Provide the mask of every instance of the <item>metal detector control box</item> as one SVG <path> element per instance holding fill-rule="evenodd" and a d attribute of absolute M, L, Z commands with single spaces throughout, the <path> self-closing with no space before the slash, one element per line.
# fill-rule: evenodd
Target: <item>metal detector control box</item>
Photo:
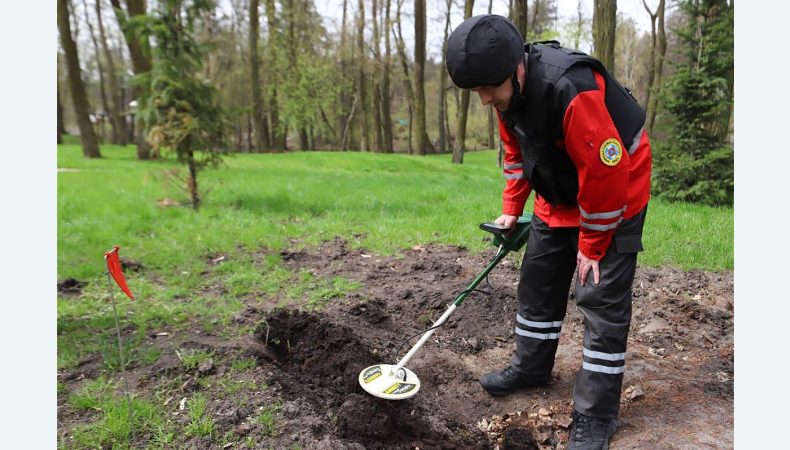
<path fill-rule="evenodd" d="M 517 222 L 514 228 L 510 229 L 506 229 L 497 224 L 491 223 L 484 223 L 480 225 L 480 229 L 490 232 L 494 235 L 492 244 L 497 247 L 501 246 L 508 251 L 519 251 L 526 243 L 531 225 L 532 214 L 528 214 L 520 217 Z"/>

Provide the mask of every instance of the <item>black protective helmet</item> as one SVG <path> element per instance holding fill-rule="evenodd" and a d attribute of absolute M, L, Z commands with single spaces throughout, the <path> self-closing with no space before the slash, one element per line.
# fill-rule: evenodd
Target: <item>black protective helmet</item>
<path fill-rule="evenodd" d="M 504 17 L 496 15 L 479 15 L 467 19 L 454 30 L 448 39 L 446 54 L 446 66 L 451 79 L 458 87 L 466 89 L 482 86 L 498 86 L 514 73 L 518 65 L 524 58 L 524 42 L 521 34 L 515 26 Z"/>

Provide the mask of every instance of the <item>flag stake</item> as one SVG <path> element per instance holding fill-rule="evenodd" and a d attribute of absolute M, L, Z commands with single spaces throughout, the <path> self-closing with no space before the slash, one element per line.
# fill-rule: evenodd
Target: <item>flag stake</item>
<path fill-rule="evenodd" d="M 121 375 L 124 381 L 125 395 L 127 400 L 129 427 L 130 425 L 130 434 L 134 432 L 132 408 L 130 393 L 128 382 L 126 375 L 126 368 L 122 340 L 119 323 L 119 319 L 112 287 L 111 272 L 110 265 L 108 259 L 108 254 L 105 254 L 105 262 L 107 263 L 108 271 L 106 272 L 108 280 L 108 291 L 111 299 L 114 316 L 115 325 L 117 337 L 119 354 L 121 367 Z M 107 253 L 117 252 L 117 245 L 112 251 Z"/>

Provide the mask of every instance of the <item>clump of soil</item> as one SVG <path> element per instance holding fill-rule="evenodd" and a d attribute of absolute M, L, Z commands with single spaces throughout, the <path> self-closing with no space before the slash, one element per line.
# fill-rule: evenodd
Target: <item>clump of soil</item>
<path fill-rule="evenodd" d="M 120 257 L 120 261 L 123 272 L 138 272 L 144 269 L 144 267 L 142 263 L 138 261 L 123 257 Z"/>
<path fill-rule="evenodd" d="M 504 433 L 504 442 L 501 450 L 539 450 L 538 444 L 529 429 L 522 427 L 508 427 Z"/>
<path fill-rule="evenodd" d="M 83 281 L 78 280 L 74 278 L 67 278 L 57 284 L 57 288 L 58 294 L 66 296 L 79 296 L 82 292 L 82 288 L 88 284 Z"/>

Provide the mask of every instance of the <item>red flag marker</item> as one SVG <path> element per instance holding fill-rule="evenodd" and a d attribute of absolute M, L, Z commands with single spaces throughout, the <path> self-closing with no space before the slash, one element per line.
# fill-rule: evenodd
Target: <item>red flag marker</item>
<path fill-rule="evenodd" d="M 116 245 L 109 251 L 104 254 L 108 270 L 112 277 L 125 294 L 134 301 L 134 297 L 128 287 L 122 270 L 118 251 L 120 247 Z"/>

